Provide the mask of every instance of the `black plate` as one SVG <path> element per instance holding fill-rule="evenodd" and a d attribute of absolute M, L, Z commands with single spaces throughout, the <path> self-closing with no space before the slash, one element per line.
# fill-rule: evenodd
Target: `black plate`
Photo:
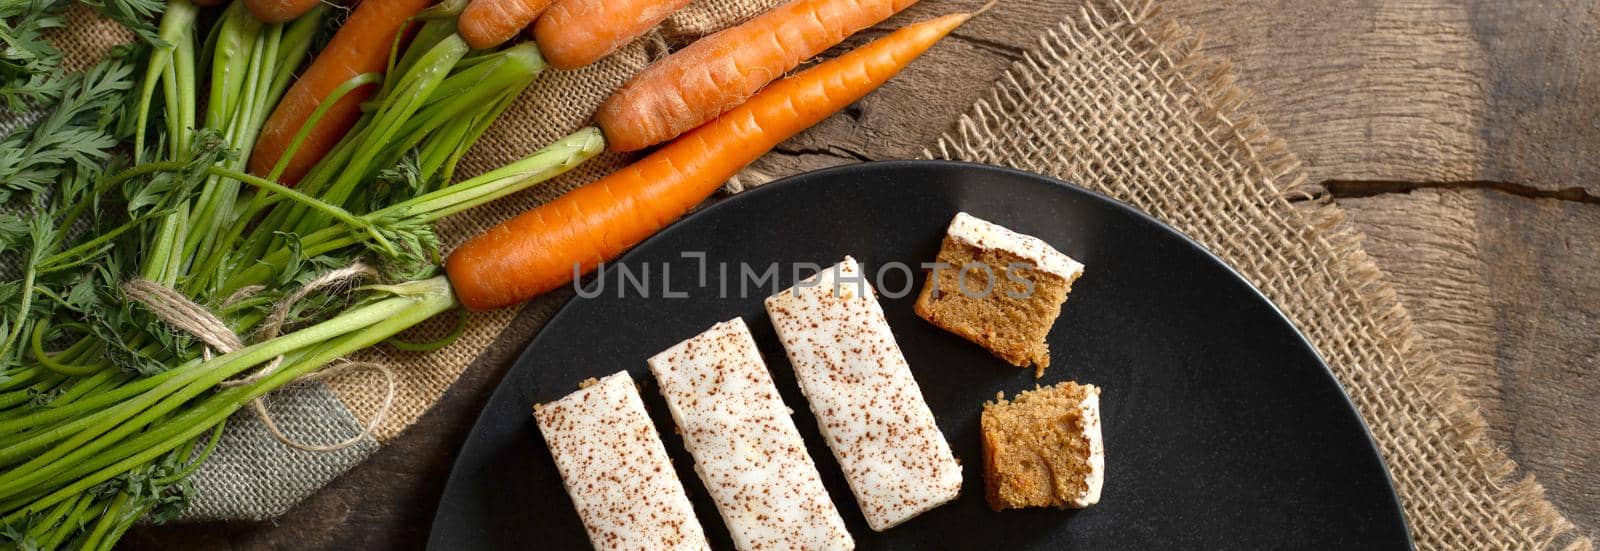
<path fill-rule="evenodd" d="M 430 544 L 433 549 L 585 548 L 585 534 L 529 412 L 532 404 L 562 397 L 584 379 L 626 370 L 643 385 L 643 394 L 714 548 L 732 549 L 726 530 L 695 473 L 645 364 L 645 358 L 722 320 L 744 316 L 838 507 L 862 549 L 1406 548 L 1410 546 L 1404 519 L 1381 459 L 1362 421 L 1318 355 L 1273 305 L 1223 263 L 1182 235 L 1123 203 L 1040 176 L 995 167 L 941 162 L 888 162 L 863 164 L 803 174 L 739 195 L 675 224 L 622 258 L 625 267 L 651 269 L 651 297 L 617 296 L 618 269 L 601 271 L 602 297 L 572 299 L 541 331 L 496 390 L 457 459 L 433 525 Z M 738 263 L 781 266 L 777 284 L 786 287 L 812 270 L 790 273 L 793 263 L 828 265 L 852 254 L 871 274 L 890 261 L 915 265 L 933 259 L 948 221 L 959 210 L 1041 237 L 1087 265 L 1049 338 L 1054 363 L 1041 381 L 913 315 L 914 295 L 882 299 L 885 313 L 934 413 L 965 469 L 961 498 L 881 534 L 870 531 L 822 440 L 760 302 L 774 285 L 738 297 Z M 1069 379 L 1101 386 L 1108 475 L 1101 503 L 1081 511 L 1033 510 L 994 512 L 985 506 L 978 421 L 982 403 L 996 395 Z M 890 270 L 878 289 L 885 295 L 913 284 L 902 271 Z M 669 265 L 671 289 L 691 298 L 662 298 L 661 265 Z M 698 285 L 700 259 L 683 257 L 685 250 L 706 252 L 707 284 Z M 729 298 L 719 298 L 720 263 L 729 264 Z"/>

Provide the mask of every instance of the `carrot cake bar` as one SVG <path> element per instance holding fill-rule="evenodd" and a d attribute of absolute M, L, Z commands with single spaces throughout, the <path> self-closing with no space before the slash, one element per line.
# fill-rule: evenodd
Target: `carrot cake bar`
<path fill-rule="evenodd" d="M 1098 502 L 1103 487 L 1105 463 L 1099 408 L 1100 388 L 1065 381 L 1059 385 L 1021 392 L 1009 402 L 1000 394 L 996 401 L 985 403 L 981 418 L 987 500 L 994 510 L 1034 507 L 1083 508 Z"/>
<path fill-rule="evenodd" d="M 855 544 L 825 487 L 787 408 L 781 399 L 744 320 L 737 318 L 715 326 L 647 360 L 701 478 L 731 533 L 736 548 L 743 550 L 777 549 L 852 550 Z"/>
<path fill-rule="evenodd" d="M 937 258 L 942 268 L 932 270 L 915 304 L 916 314 L 937 326 L 978 344 L 1009 363 L 1021 367 L 1034 366 L 1037 378 L 1051 362 L 1046 337 L 1058 316 L 1072 284 L 1083 272 L 1084 266 L 1041 240 L 974 217 L 963 212 L 956 215 L 950 224 Z"/>
<path fill-rule="evenodd" d="M 882 532 L 958 496 L 962 480 L 961 470 L 927 405 L 907 363 L 892 334 L 875 295 L 856 262 L 847 256 L 844 261 L 766 300 L 765 305 L 823 435 L 844 473 L 870 528 Z"/>
<path fill-rule="evenodd" d="M 661 441 L 644 408 L 636 386 L 625 371 L 595 381 L 591 379 L 581 389 L 558 400 L 534 407 L 534 416 L 552 454 L 564 484 L 587 531 L 591 544 L 597 549 L 709 549 L 709 545 Z"/>

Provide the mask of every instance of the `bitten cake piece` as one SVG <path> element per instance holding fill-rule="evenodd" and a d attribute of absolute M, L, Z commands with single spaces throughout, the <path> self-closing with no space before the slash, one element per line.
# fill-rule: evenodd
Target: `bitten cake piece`
<path fill-rule="evenodd" d="M 765 300 L 765 306 L 823 436 L 843 471 L 871 530 L 884 531 L 958 496 L 962 480 L 961 469 L 934 418 L 889 327 L 874 293 L 856 262 L 847 256 L 844 261 Z"/>
<path fill-rule="evenodd" d="M 818 550 L 850 550 L 855 545 L 821 478 L 743 320 L 734 317 L 647 360 L 699 474 L 733 538 L 735 547 L 741 550 L 793 549 Z"/>
<path fill-rule="evenodd" d="M 1034 366 L 1037 378 L 1050 361 L 1046 337 L 1058 316 L 1073 282 L 1082 274 L 1084 266 L 1038 238 L 1021 234 L 964 213 L 958 213 L 950 224 L 937 258 L 945 267 L 931 271 L 914 307 L 917 314 L 937 326 L 983 346 L 997 356 L 1018 367 Z"/>
<path fill-rule="evenodd" d="M 987 501 L 994 510 L 1034 507 L 1083 508 L 1098 502 L 1103 485 L 1105 464 L 1099 409 L 1100 388 L 1065 382 L 1058 385 L 1022 392 L 1009 402 L 1000 394 L 995 402 L 987 402 L 981 415 Z"/>
<path fill-rule="evenodd" d="M 597 381 L 591 380 L 581 389 L 558 400 L 534 407 L 535 418 L 594 549 L 645 549 L 704 550 L 710 547 L 661 441 L 644 408 L 636 386 L 625 371 Z"/>

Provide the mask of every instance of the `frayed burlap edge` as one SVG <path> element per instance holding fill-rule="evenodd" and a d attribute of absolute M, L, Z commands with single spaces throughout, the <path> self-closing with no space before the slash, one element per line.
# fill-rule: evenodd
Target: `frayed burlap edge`
<path fill-rule="evenodd" d="M 1568 551 L 1592 551 L 1595 544 L 1577 533 L 1574 526 L 1544 495 L 1543 487 L 1485 435 L 1486 424 L 1475 402 L 1462 393 L 1455 377 L 1444 368 L 1413 326 L 1412 317 L 1362 247 L 1362 234 L 1348 224 L 1346 214 L 1319 185 L 1308 182 L 1297 157 L 1254 116 L 1242 110 L 1249 93 L 1237 84 L 1231 63 L 1204 53 L 1200 34 L 1162 14 L 1155 0 L 1107 0 L 1090 3 L 1040 39 L 1039 44 L 1000 78 L 995 90 L 961 117 L 956 130 L 943 135 L 928 157 L 963 158 L 974 134 L 982 134 L 1007 112 L 1007 102 L 1033 101 L 1032 79 L 1051 70 L 1050 49 L 1066 43 L 1061 36 L 1082 33 L 1102 36 L 1116 33 L 1129 52 L 1165 67 L 1174 80 L 1167 86 L 1186 92 L 1200 109 L 1194 118 L 1211 146 L 1229 151 L 1267 176 L 1261 181 L 1290 222 L 1301 224 L 1308 239 L 1324 253 L 1326 276 L 1352 291 L 1359 302 L 1358 310 L 1374 323 L 1357 329 L 1356 338 L 1329 338 L 1345 329 L 1325 326 L 1328 320 L 1307 309 L 1319 306 L 1281 300 L 1275 282 L 1228 259 L 1291 317 L 1328 361 L 1367 421 L 1389 468 L 1415 540 L 1421 548 L 1457 548 L 1561 547 Z M 1427 468 L 1413 467 L 1452 453 L 1432 447 L 1427 435 L 1389 432 L 1391 419 L 1374 413 L 1370 385 L 1362 376 L 1363 365 L 1336 365 L 1337 360 L 1379 359 L 1385 355 L 1398 359 L 1402 393 L 1413 392 L 1424 406 L 1435 410 L 1438 439 L 1455 446 L 1479 473 L 1453 472 L 1458 477 L 1482 476 L 1491 490 L 1490 503 L 1476 503 L 1471 496 L 1456 495 L 1434 485 Z M 1496 525 L 1493 513 L 1476 514 L 1485 509 L 1500 509 L 1509 515 L 1512 526 Z M 1377 355 L 1352 348 L 1363 344 L 1388 348 Z"/>

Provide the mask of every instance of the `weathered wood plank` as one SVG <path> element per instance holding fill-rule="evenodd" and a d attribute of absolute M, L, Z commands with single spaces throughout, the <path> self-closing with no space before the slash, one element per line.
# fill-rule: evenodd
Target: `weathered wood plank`
<path fill-rule="evenodd" d="M 1496 365 L 1503 389 L 1501 405 L 1506 421 L 1507 444 L 1522 467 L 1536 474 L 1551 491 L 1553 500 L 1592 535 L 1600 533 L 1600 275 L 1600 206 L 1544 199 L 1530 200 L 1494 193 L 1484 193 L 1484 207 L 1478 218 L 1479 249 L 1496 317 Z"/>
<path fill-rule="evenodd" d="M 1590 535 L 1600 532 L 1600 432 L 1600 317 L 1600 238 L 1600 205 L 1545 199 L 1532 199 L 1488 190 L 1426 190 L 1338 201 L 1352 216 L 1352 222 L 1368 236 L 1365 247 L 1407 306 L 1426 342 L 1462 382 L 1467 393 L 1479 399 L 1492 439 L 1545 485 L 1549 498 Z"/>
<path fill-rule="evenodd" d="M 1600 4 L 1592 0 L 1564 0 L 1533 5 L 1517 2 L 1417 0 L 1346 0 L 1286 3 L 1267 0 L 1219 3 L 1202 0 L 1170 0 L 1167 11 L 1208 36 L 1209 49 L 1234 61 L 1242 84 L 1255 92 L 1250 107 L 1304 159 L 1313 180 L 1502 181 L 1551 190 L 1578 187 L 1600 196 L 1600 130 L 1600 65 L 1592 62 L 1600 52 Z"/>
<path fill-rule="evenodd" d="M 1505 2 L 1425 0 L 1346 0 L 1288 3 L 1265 0 L 1220 3 L 1197 0 L 1167 0 L 1162 9 L 1207 37 L 1205 51 L 1231 59 L 1241 83 L 1254 92 L 1249 106 L 1302 157 L 1312 180 L 1365 180 L 1435 182 L 1508 181 L 1545 190 L 1577 188 L 1600 197 L 1600 166 L 1589 160 L 1600 157 L 1600 65 L 1590 61 L 1600 56 L 1600 1 L 1566 0 L 1536 9 Z M 859 104 L 849 116 L 836 117 L 790 142 L 794 148 L 811 152 L 833 147 L 854 156 L 911 158 L 944 128 L 926 123 L 960 111 L 985 91 L 1008 63 L 1038 39 L 1038 33 L 1079 8 L 1071 0 L 1020 0 L 1001 3 L 957 32 L 955 44 L 944 44 L 906 74 Z M 925 3 L 850 42 L 851 46 L 909 20 L 951 10 L 946 3 Z"/>

